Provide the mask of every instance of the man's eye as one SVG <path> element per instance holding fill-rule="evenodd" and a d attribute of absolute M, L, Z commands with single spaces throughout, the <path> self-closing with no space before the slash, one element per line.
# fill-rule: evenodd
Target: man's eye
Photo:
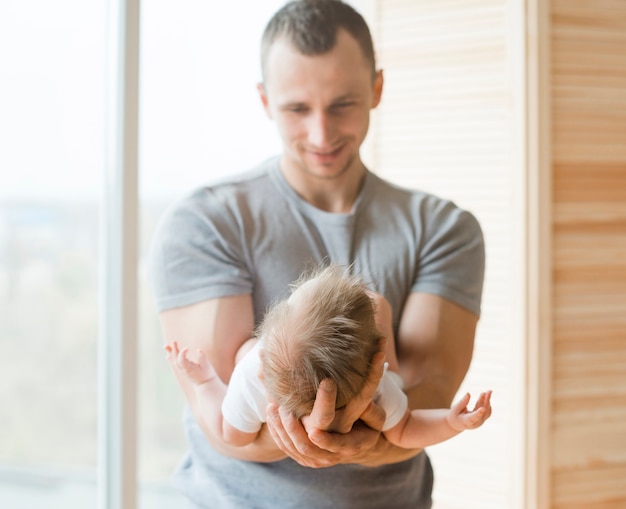
<path fill-rule="evenodd" d="M 304 113 L 306 110 L 306 108 L 302 107 L 294 106 L 296 107 L 290 107 L 286 110 L 289 112 L 294 113 Z"/>
<path fill-rule="evenodd" d="M 355 104 L 351 102 L 343 102 L 341 103 L 334 104 L 331 108 L 331 112 L 332 111 L 340 113 L 345 111 Z"/>

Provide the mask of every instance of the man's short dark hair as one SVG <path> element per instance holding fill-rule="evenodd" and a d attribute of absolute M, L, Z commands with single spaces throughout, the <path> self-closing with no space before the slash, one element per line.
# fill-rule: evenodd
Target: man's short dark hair
<path fill-rule="evenodd" d="M 336 43 L 338 30 L 342 28 L 352 35 L 359 45 L 365 58 L 371 66 L 373 79 L 376 74 L 376 64 L 372 38 L 368 27 L 363 17 L 351 6 L 339 0 L 296 0 L 288 3 L 275 13 L 268 23 L 262 36 L 261 49 L 261 63 L 264 76 L 266 63 L 269 51 L 273 43 L 280 37 L 286 37 L 302 55 L 320 55 L 332 50 Z"/>

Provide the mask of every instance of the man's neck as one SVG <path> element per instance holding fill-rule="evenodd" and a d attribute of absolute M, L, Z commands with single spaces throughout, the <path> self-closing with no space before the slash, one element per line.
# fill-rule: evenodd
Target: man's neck
<path fill-rule="evenodd" d="M 366 170 L 361 161 L 357 161 L 349 168 L 339 176 L 330 178 L 325 178 L 310 174 L 299 168 L 291 166 L 283 159 L 280 164 L 281 172 L 291 187 L 297 192 L 300 197 L 315 207 L 327 212 L 336 213 L 350 213 L 365 181 Z"/>

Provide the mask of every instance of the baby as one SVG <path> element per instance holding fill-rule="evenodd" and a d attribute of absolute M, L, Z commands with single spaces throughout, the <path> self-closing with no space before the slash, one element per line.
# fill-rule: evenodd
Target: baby
<path fill-rule="evenodd" d="M 394 347 L 390 306 L 382 296 L 371 292 L 358 276 L 348 276 L 340 266 L 329 266 L 301 279 L 295 284 L 290 297 L 272 307 L 256 331 L 255 337 L 243 345 L 237 356 L 237 362 L 228 386 L 223 383 L 202 351 L 197 351 L 197 363 L 189 358 L 187 348 L 180 350 L 176 342 L 166 345 L 167 357 L 175 369 L 179 369 L 193 382 L 206 424 L 218 436 L 231 445 L 242 446 L 254 442 L 266 418 L 266 407 L 271 400 L 300 418 L 310 413 L 321 381 L 330 378 L 337 387 L 336 409 L 341 408 L 361 391 L 367 379 L 373 356 L 378 352 L 381 339 L 386 338 L 387 365 L 374 400 L 385 410 L 386 418 L 382 431 L 387 440 L 402 448 L 423 448 L 446 440 L 465 430 L 480 427 L 491 414 L 490 391 L 481 394 L 473 410 L 466 409 L 471 396 L 467 393 L 449 409 L 409 409 L 406 395 L 403 391 Z"/>

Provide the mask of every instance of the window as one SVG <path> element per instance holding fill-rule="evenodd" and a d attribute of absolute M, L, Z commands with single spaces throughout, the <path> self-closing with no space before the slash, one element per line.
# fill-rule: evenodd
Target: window
<path fill-rule="evenodd" d="M 140 113 L 140 133 L 141 231 L 139 281 L 139 357 L 141 365 L 139 384 L 139 479 L 142 486 L 153 486 L 162 491 L 185 449 L 181 423 L 182 395 L 164 360 L 160 330 L 146 277 L 145 257 L 154 228 L 164 209 L 176 199 L 212 179 L 249 168 L 279 151 L 280 145 L 274 129 L 266 117 L 256 91 L 256 83 L 260 81 L 259 42 L 266 21 L 283 2 L 278 0 L 259 2 L 226 2 L 218 6 L 198 0 L 184 3 L 144 2 L 142 6 Z M 156 507 L 147 503 L 146 509 Z"/>
<path fill-rule="evenodd" d="M 107 47 L 111 44 L 107 29 L 108 1 L 61 0 L 57 2 L 7 0 L 0 5 L 0 135 L 3 140 L 0 161 L 0 343 L 4 348 L 0 360 L 0 437 L 0 507 L 97 507 L 99 334 L 102 287 L 99 272 L 104 265 L 100 240 L 109 218 L 102 215 L 106 146 Z M 255 85 L 259 78 L 258 43 L 264 23 L 282 2 L 234 2 L 216 6 L 198 0 L 184 3 L 144 2 L 141 15 L 140 159 L 138 296 L 138 415 L 137 422 L 138 506 L 153 509 L 181 506 L 168 480 L 185 447 L 180 418 L 183 401 L 163 358 L 159 326 L 146 280 L 144 259 L 153 228 L 165 207 L 180 195 L 213 178 L 252 166 L 278 150 L 279 145 L 257 98 Z"/>
<path fill-rule="evenodd" d="M 103 170 L 104 88 L 103 54 L 105 45 L 104 2 L 55 1 L 4 1 L 0 7 L 0 112 L 0 171 L 2 175 L 0 189 L 0 343 L 4 348 L 0 360 L 0 437 L 0 507 L 38 507 L 44 498 L 60 507 L 90 507 L 95 505 L 96 427 L 96 365 L 98 285 L 99 186 Z"/>

